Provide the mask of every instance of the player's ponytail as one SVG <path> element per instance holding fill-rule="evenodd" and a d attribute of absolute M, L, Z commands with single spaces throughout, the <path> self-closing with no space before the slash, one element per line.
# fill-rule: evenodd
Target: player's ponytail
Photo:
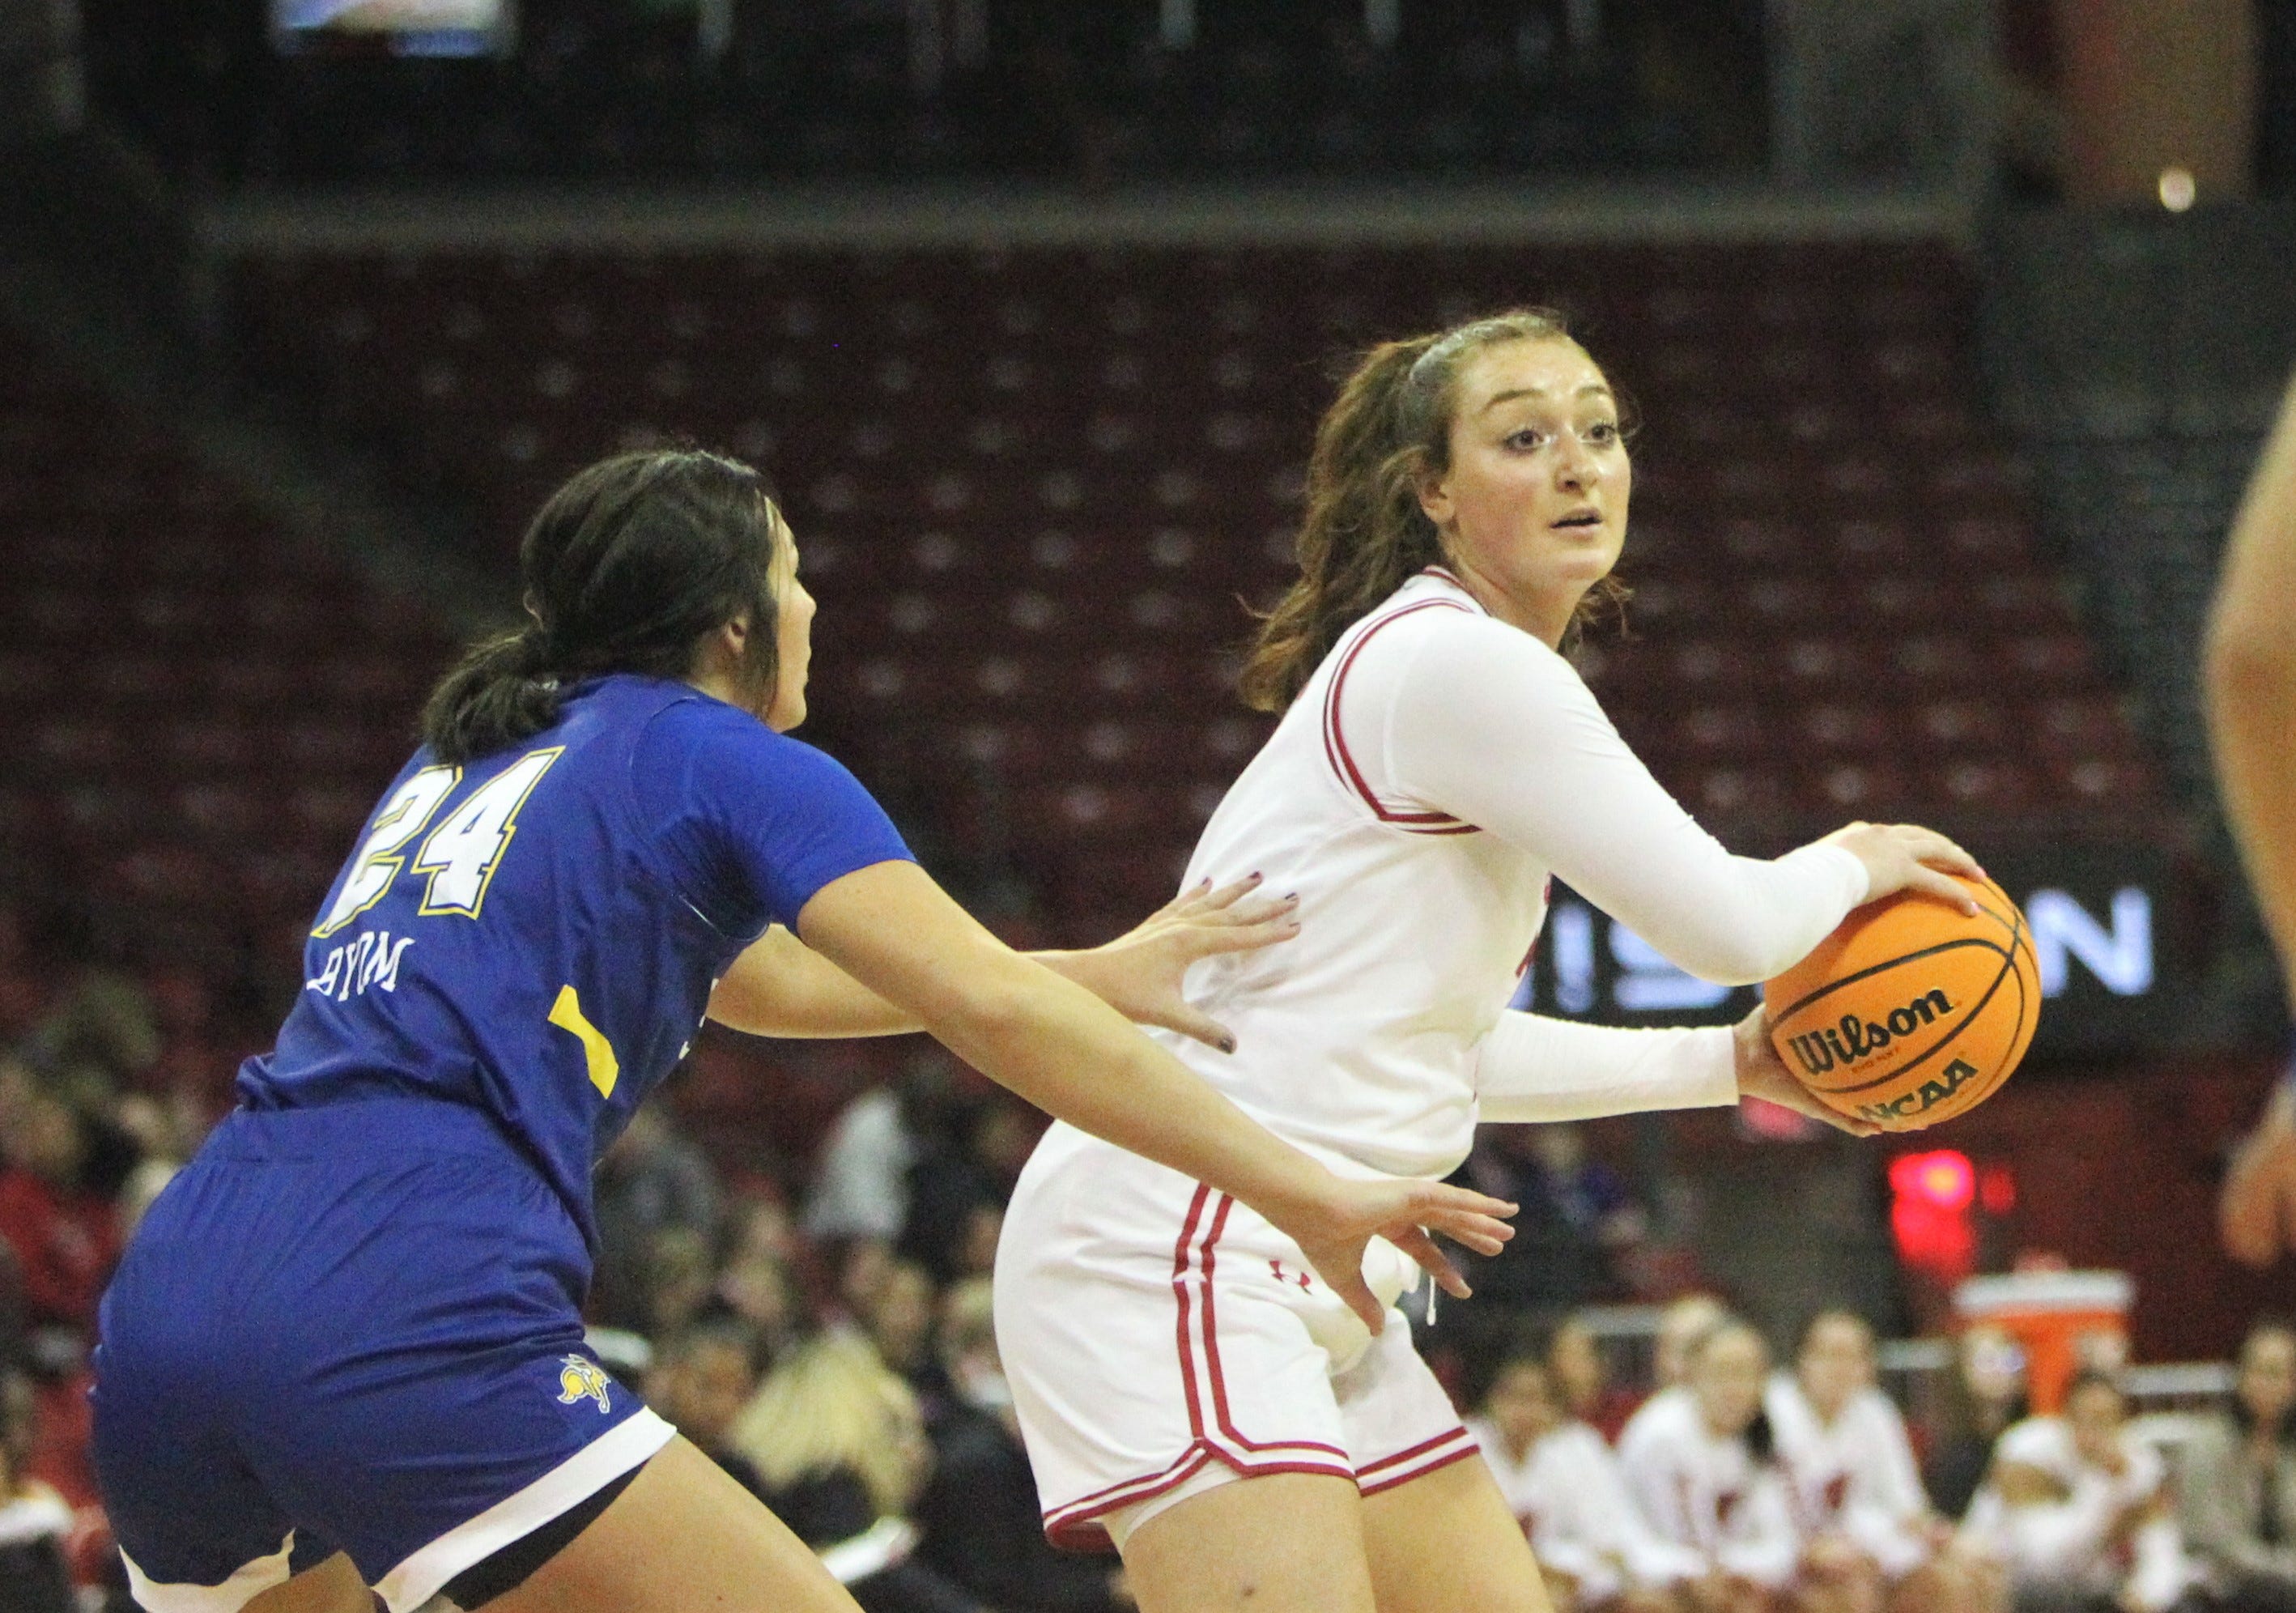
<path fill-rule="evenodd" d="M 740 616 L 750 621 L 743 679 L 760 707 L 769 700 L 777 673 L 776 604 L 767 580 L 779 519 L 758 473 L 729 458 L 692 451 L 647 451 L 617 456 L 578 471 L 547 500 L 521 540 L 521 570 L 529 621 L 518 631 L 477 642 L 434 689 L 422 715 L 422 736 L 440 761 L 455 764 L 517 744 L 555 722 L 565 687 L 585 679 L 615 671 L 676 679 L 689 675 L 701 637 Z"/>
<path fill-rule="evenodd" d="M 560 704 L 557 681 L 549 676 L 547 645 L 538 626 L 530 623 L 526 629 L 477 642 L 432 691 L 422 719 L 423 737 L 441 761 L 455 764 L 502 747 L 550 726 L 556 719 Z"/>
<path fill-rule="evenodd" d="M 1562 316 L 1550 309 L 1527 308 L 1473 320 L 1439 333 L 1379 344 L 1361 358 L 1318 424 L 1307 473 L 1306 506 L 1295 548 L 1300 576 L 1265 618 L 1239 679 L 1240 692 L 1249 706 L 1271 712 L 1287 707 L 1343 633 L 1414 573 L 1444 559 L 1439 535 L 1419 503 L 1421 480 L 1447 471 L 1457 376 L 1466 361 L 1484 348 L 1519 340 L 1570 340 Z M 1589 592 L 1580 609 L 1614 607 L 1624 597 L 1624 588 L 1606 579 Z"/>

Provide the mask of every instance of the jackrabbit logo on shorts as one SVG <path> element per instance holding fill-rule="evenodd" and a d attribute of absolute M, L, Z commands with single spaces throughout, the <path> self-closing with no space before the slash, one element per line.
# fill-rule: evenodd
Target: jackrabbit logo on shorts
<path fill-rule="evenodd" d="M 561 1392 L 557 1397 L 560 1403 L 571 1406 L 586 1398 L 594 1399 L 602 1416 L 611 1411 L 611 1380 L 596 1364 L 580 1356 L 570 1354 L 562 1358 L 559 1378 Z"/>

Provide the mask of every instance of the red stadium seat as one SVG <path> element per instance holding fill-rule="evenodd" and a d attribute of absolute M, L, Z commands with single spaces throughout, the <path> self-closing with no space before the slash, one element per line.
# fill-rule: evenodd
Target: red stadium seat
<path fill-rule="evenodd" d="M 1775 770 L 1738 764 L 1674 769 L 1662 778 L 1693 812 L 1728 819 L 1777 813 L 1789 804 L 1786 786 Z"/>
<path fill-rule="evenodd" d="M 1798 753 L 1864 756 L 1882 754 L 1901 749 L 1906 734 L 1890 710 L 1867 702 L 1825 701 L 1801 708 L 1798 714 Z"/>
<path fill-rule="evenodd" d="M 2045 791 L 2046 786 L 2031 769 L 2010 760 L 1964 758 L 1944 762 L 1935 774 L 1948 799 L 1964 810 L 1977 809 L 1997 812 L 2028 809 Z"/>
<path fill-rule="evenodd" d="M 1885 819 L 1897 816 L 1915 793 L 1909 789 L 1906 770 L 1888 756 L 1861 756 L 1805 761 L 1795 773 L 1796 788 L 1802 801 L 1816 812 L 1845 819 Z"/>

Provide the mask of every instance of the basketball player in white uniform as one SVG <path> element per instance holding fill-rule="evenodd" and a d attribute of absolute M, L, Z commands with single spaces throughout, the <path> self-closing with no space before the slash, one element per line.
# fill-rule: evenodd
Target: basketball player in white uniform
<path fill-rule="evenodd" d="M 1857 825 L 1772 862 L 1733 857 L 1695 825 L 1627 750 L 1557 646 L 1620 552 L 1630 476 L 1614 398 L 1598 367 L 1550 316 L 1522 313 L 1377 350 L 1364 361 L 1319 427 L 1300 547 L 1303 576 L 1262 630 L 1245 694 L 1284 718 L 1210 819 L 1187 879 L 1264 875 L 1267 891 L 1299 894 L 1302 934 L 1283 947 L 1198 967 L 1189 996 L 1236 1034 L 1234 1056 L 1172 1049 L 1257 1119 L 1343 1173 L 1439 1179 L 1464 1159 L 1477 1120 L 1546 1120 L 1734 1101 L 1748 1090 L 1815 1112 L 1751 1022 L 1731 1029 L 1616 1032 L 1503 1012 L 1543 920 L 1548 876 L 1560 876 L 1685 967 L 1716 982 L 1756 983 L 1796 963 L 1857 904 L 1908 888 L 1969 905 L 1940 869 L 1972 870 L 1966 854 L 1927 830 Z M 998 1330 L 1051 1534 L 1067 1543 L 1115 1543 L 1145 1613 L 1317 1613 L 1544 1609 L 1538 1576 L 1521 1532 L 1394 1310 L 1361 1314 L 1329 1291 L 1288 1240 L 1227 1196 L 1056 1125 L 1021 1176 L 996 1271 Z M 1375 1243 L 1365 1273 L 1383 1300 L 1400 1291 L 1407 1264 Z"/>
<path fill-rule="evenodd" d="M 1691 1584 L 1693 1605 L 1708 1613 L 1761 1613 L 1800 1601 L 1803 1537 L 1795 1522 L 1791 1491 L 1761 1405 L 1768 1352 L 1757 1332 L 1733 1318 L 1715 1327 L 1693 1347 L 1683 1393 L 1652 1403 L 1651 1413 L 1622 1438 L 1618 1458 L 1628 1489 L 1648 1524 L 1660 1538 L 1700 1555 L 1706 1571 Z"/>
<path fill-rule="evenodd" d="M 1803 1542 L 1804 1568 L 1818 1592 L 1808 1604 L 1851 1610 L 1890 1606 L 1896 1613 L 1969 1613 L 1978 1596 L 1967 1563 L 1939 1550 L 1949 1535 L 1924 1492 L 1903 1416 L 1874 1381 L 1876 1365 L 1872 1329 L 1863 1319 L 1844 1310 L 1817 1314 L 1804 1329 L 1792 1371 L 1774 1376 L 1763 1398 Z"/>
<path fill-rule="evenodd" d="M 1687 1604 L 1678 1587 L 1707 1572 L 1702 1554 L 1656 1536 L 1629 1498 L 1617 1458 L 1595 1427 L 1568 1416 L 1545 1357 L 1519 1352 L 1503 1362 L 1469 1427 L 1508 1507 L 1531 1543 L 1553 1601 L 1563 1613 L 1672 1613 Z"/>

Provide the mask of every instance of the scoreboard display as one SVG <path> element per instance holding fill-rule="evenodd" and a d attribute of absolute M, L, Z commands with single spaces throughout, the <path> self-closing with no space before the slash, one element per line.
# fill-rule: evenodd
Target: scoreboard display
<path fill-rule="evenodd" d="M 272 36 L 278 49 L 286 53 L 414 56 L 474 56 L 508 53 L 514 43 L 513 0 L 272 0 Z"/>

